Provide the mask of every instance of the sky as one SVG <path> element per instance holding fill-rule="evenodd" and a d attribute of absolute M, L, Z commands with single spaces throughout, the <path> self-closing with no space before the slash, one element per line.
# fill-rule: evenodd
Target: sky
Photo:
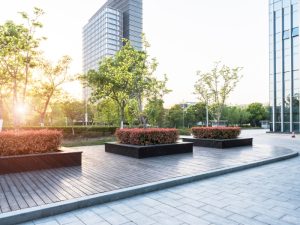
<path fill-rule="evenodd" d="M 232 105 L 256 102 L 268 103 L 268 0 L 149 0 L 143 0 L 144 4 L 143 29 L 147 39 L 152 46 L 149 50 L 150 55 L 158 60 L 159 66 L 156 75 L 161 78 L 164 73 L 168 76 L 168 88 L 174 90 L 164 98 L 166 107 L 183 102 L 196 102 L 198 97 L 193 94 L 197 71 L 209 71 L 217 60 L 231 67 L 238 66 L 243 68 L 242 73 L 243 77 L 227 102 Z M 47 40 L 42 43 L 41 48 L 47 58 L 55 63 L 62 55 L 70 55 L 73 60 L 70 70 L 71 74 L 82 73 L 82 28 L 88 20 L 103 4 L 106 0 L 3 0 L 0 9 L 0 25 L 7 20 L 21 21 L 17 12 L 23 11 L 30 12 L 34 6 L 41 8 L 47 13 L 40 19 L 44 25 L 41 35 L 46 36 Z M 74 83 L 65 87 L 73 95 L 80 98 L 82 91 L 79 83 Z"/>

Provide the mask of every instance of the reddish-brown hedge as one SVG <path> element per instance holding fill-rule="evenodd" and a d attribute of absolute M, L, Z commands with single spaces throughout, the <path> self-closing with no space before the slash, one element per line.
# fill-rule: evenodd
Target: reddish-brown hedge
<path fill-rule="evenodd" d="M 0 132 L 0 156 L 19 155 L 25 154 L 40 153 L 53 152 L 57 151 L 60 146 L 62 138 L 62 132 L 54 130 L 29 130 L 27 131 L 8 131 Z"/>
<path fill-rule="evenodd" d="M 240 127 L 193 127 L 192 129 L 192 133 L 195 138 L 217 139 L 230 139 L 237 138 L 240 134 L 241 130 Z"/>
<path fill-rule="evenodd" d="M 140 145 L 147 145 L 164 144 L 168 144 L 175 143 L 178 139 L 179 134 L 177 129 L 167 128 L 145 128 L 147 129 L 139 128 L 135 128 L 131 129 L 118 129 L 115 134 L 117 138 L 118 142 L 125 144 Z"/>

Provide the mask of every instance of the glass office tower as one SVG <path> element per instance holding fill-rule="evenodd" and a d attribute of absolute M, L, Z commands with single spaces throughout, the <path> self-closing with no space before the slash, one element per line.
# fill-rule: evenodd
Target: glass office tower
<path fill-rule="evenodd" d="M 108 0 L 90 19 L 83 29 L 83 72 L 85 73 L 92 69 L 97 69 L 102 58 L 108 56 L 114 55 L 122 46 L 122 38 L 128 39 L 137 50 L 142 50 L 142 0 Z"/>
<path fill-rule="evenodd" d="M 269 74 L 270 118 L 271 121 L 270 126 L 272 132 L 299 132 L 299 105 L 300 89 L 299 58 L 299 0 L 269 0 L 269 54 L 270 52 L 269 59 Z"/>

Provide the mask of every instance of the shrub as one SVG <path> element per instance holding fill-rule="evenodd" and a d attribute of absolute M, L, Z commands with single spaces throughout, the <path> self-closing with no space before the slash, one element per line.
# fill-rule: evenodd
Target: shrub
<path fill-rule="evenodd" d="M 55 130 L 62 131 L 64 139 L 65 138 L 76 138 L 78 137 L 83 138 L 93 138 L 97 137 L 110 136 L 114 134 L 116 130 L 116 127 L 109 127 L 89 126 L 75 126 L 73 127 L 75 135 L 73 135 L 71 126 L 63 126 L 47 127 L 33 126 L 31 127 L 22 127 L 21 130 L 42 130 L 40 129 Z M 4 130 L 11 130 L 15 128 L 9 127 L 5 127 Z"/>
<path fill-rule="evenodd" d="M 115 134 L 117 138 L 118 142 L 125 144 L 142 145 L 168 144 L 175 143 L 176 143 L 177 140 L 179 135 L 177 129 L 159 128 L 148 128 L 144 129 L 142 128 L 135 128 L 133 129 L 117 129 L 116 133 Z"/>
<path fill-rule="evenodd" d="M 8 131 L 0 132 L 0 156 L 19 155 L 37 153 L 56 152 L 60 146 L 62 138 L 62 132 L 55 130 L 29 130 L 27 131 Z"/>
<path fill-rule="evenodd" d="M 182 129 L 178 129 L 179 133 L 179 135 L 191 135 L 191 129 L 189 128 L 180 128 Z"/>
<path fill-rule="evenodd" d="M 228 139 L 237 138 L 239 135 L 241 130 L 240 127 L 193 127 L 192 129 L 192 133 L 195 138 L 199 138 L 216 139 Z"/>

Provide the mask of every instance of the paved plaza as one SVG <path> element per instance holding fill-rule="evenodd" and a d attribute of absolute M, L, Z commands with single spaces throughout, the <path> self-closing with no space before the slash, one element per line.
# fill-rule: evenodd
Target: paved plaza
<path fill-rule="evenodd" d="M 141 224 L 221 224 L 300 224 L 300 157 L 268 165 L 216 177 L 159 191 L 78 210 L 55 216 L 33 221 L 25 224 L 74 224 L 99 224 L 106 225 L 122 224 L 126 225 Z M 228 163 L 241 163 L 233 153 L 227 152 L 227 156 L 222 156 L 222 151 L 213 150 L 209 152 L 205 149 L 198 148 L 194 157 L 188 157 L 184 153 L 181 157 L 183 162 L 176 160 L 176 156 L 171 156 L 171 161 L 161 160 L 165 157 L 147 159 L 151 164 L 142 164 L 149 169 L 149 175 L 157 169 L 159 164 L 166 163 L 166 167 L 169 167 L 168 175 L 181 171 L 180 176 L 187 171 L 198 172 L 203 171 L 203 164 L 199 162 L 204 160 L 214 164 L 218 161 L 220 168 Z M 284 147 L 298 150 L 300 143 L 298 139 L 291 139 L 290 135 L 265 134 L 259 131 L 245 135 L 254 135 L 255 146 L 265 146 L 269 144 L 279 146 L 281 150 Z M 254 160 L 254 155 L 265 156 L 254 149 L 250 151 L 256 154 L 251 154 L 237 149 L 238 155 L 242 155 L 241 160 Z M 153 178 L 165 179 L 158 172 L 153 174 Z M 210 153 L 214 153 L 216 161 L 212 161 Z M 145 177 L 138 173 L 134 178 Z M 135 166 L 134 159 L 128 163 Z M 109 154 L 110 157 L 125 158 Z M 100 161 L 96 161 L 93 165 L 97 165 Z M 198 156 L 202 159 L 197 163 Z M 125 166 L 125 162 L 120 164 L 120 166 Z M 198 166 L 202 170 L 195 170 Z M 70 186 L 70 191 L 75 187 Z"/>

